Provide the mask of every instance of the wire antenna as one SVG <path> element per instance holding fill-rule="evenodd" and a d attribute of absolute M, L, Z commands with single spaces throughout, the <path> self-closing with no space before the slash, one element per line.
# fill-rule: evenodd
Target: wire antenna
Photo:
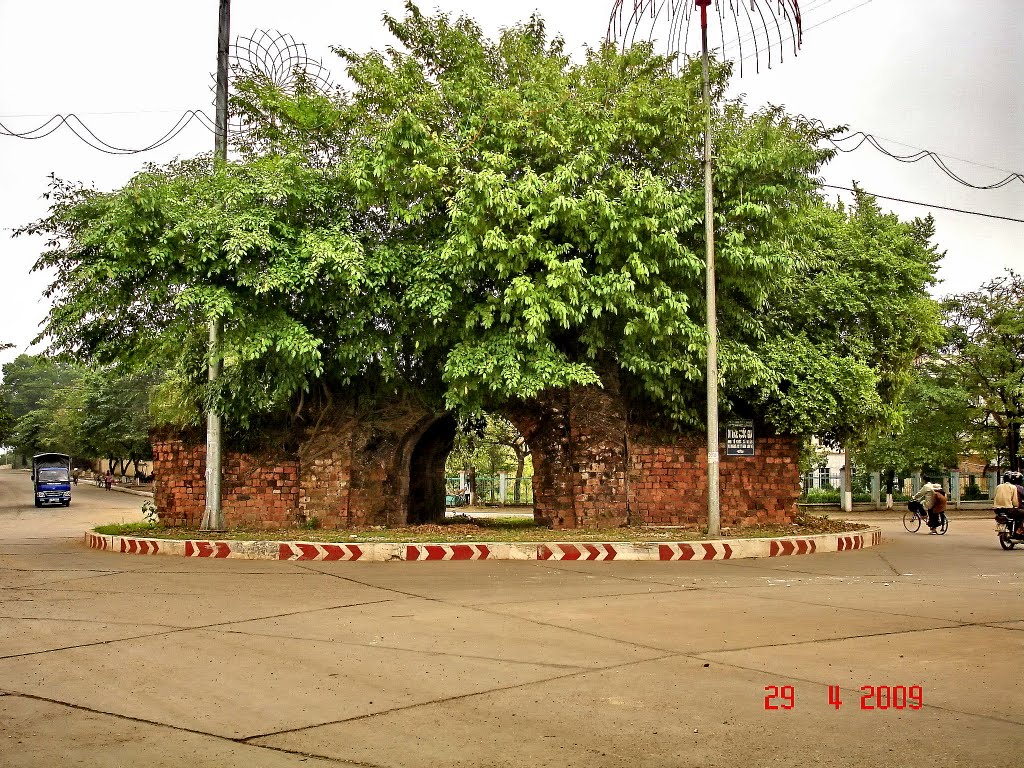
<path fill-rule="evenodd" d="M 798 0 L 615 0 L 607 30 L 607 40 L 620 44 L 624 51 L 639 40 L 662 44 L 665 55 L 675 59 L 677 68 L 681 60 L 702 52 L 702 30 L 700 18 L 709 5 L 712 14 L 717 16 L 717 44 L 723 58 L 737 58 L 741 77 L 746 59 L 754 58 L 757 73 L 763 61 L 768 68 L 783 62 L 785 51 L 791 46 L 794 57 L 802 44 L 802 20 Z"/>
<path fill-rule="evenodd" d="M 274 86 L 285 93 L 294 95 L 302 84 L 326 95 L 331 94 L 334 90 L 329 71 L 321 60 L 311 58 L 304 43 L 297 42 L 290 34 L 271 30 L 255 30 L 248 36 L 239 36 L 230 49 L 230 64 L 234 81 L 240 78 L 252 78 Z M 236 115 L 230 121 L 229 130 L 234 133 L 244 132 L 246 128 Z"/>

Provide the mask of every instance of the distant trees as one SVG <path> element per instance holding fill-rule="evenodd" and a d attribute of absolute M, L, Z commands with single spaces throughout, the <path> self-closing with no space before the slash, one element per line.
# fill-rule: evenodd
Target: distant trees
<path fill-rule="evenodd" d="M 943 303 L 948 340 L 943 356 L 950 375 L 963 391 L 970 418 L 970 434 L 973 445 L 980 450 L 1002 458 L 1008 466 L 1020 470 L 1022 465 L 1021 434 L 1024 424 L 1024 277 L 1010 269 L 1005 274 L 983 284 L 980 289 L 951 297 Z"/>
<path fill-rule="evenodd" d="M 455 445 L 448 458 L 446 471 L 450 474 L 465 472 L 472 493 L 477 494 L 476 477 L 478 472 L 494 477 L 505 471 L 514 477 L 510 500 L 515 504 L 521 501 L 525 487 L 523 483 L 531 452 L 524 438 L 509 421 L 500 415 L 488 413 L 481 417 L 466 420 L 456 435 Z"/>
<path fill-rule="evenodd" d="M 1004 275 L 983 284 L 979 290 L 952 296 L 941 303 L 944 340 L 923 356 L 914 369 L 913 379 L 898 401 L 897 418 L 892 427 L 868 436 L 858 460 L 889 474 L 943 469 L 957 466 L 960 455 L 973 454 L 999 466 L 1021 468 L 1021 433 L 1024 423 L 1024 279 L 1010 269 Z"/>
<path fill-rule="evenodd" d="M 0 386 L 0 413 L 9 414 L 9 425 L 1 442 L 12 445 L 23 457 L 42 451 L 59 451 L 81 458 L 106 458 L 110 469 L 125 474 L 129 463 L 134 463 L 137 472 L 140 462 L 152 458 L 149 440 L 150 416 L 150 394 L 154 381 L 152 374 L 127 371 L 124 367 L 91 368 L 39 355 L 21 355 L 3 366 L 3 382 Z"/>

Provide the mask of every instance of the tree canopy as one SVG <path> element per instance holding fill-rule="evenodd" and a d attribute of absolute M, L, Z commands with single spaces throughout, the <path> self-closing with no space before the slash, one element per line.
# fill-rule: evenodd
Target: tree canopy
<path fill-rule="evenodd" d="M 308 82 L 287 93 L 257 78 L 239 83 L 232 107 L 248 124 L 236 144 L 236 161 L 217 167 L 206 157 L 146 169 L 121 189 L 106 194 L 55 181 L 50 216 L 22 230 L 51 236 L 37 268 L 56 270 L 47 334 L 55 349 L 101 363 L 145 361 L 164 370 L 161 399 L 167 421 L 196 422 L 203 405 L 213 405 L 240 427 L 277 414 L 300 415 L 311 399 L 322 402 L 341 389 L 371 397 L 404 391 L 463 412 L 481 412 L 552 389 L 616 381 L 635 407 L 685 426 L 701 422 L 706 357 L 700 73 L 694 61 L 676 75 L 670 61 L 640 43 L 623 54 L 606 44 L 574 62 L 537 16 L 488 40 L 470 18 L 423 14 L 410 2 L 403 18 L 384 17 L 398 44 L 365 54 L 339 50 L 354 86 L 351 92 L 317 93 Z M 824 432 L 837 440 L 897 418 L 892 403 L 907 382 L 911 361 L 933 342 L 936 313 L 925 292 L 937 260 L 930 221 L 899 222 L 861 192 L 851 210 L 822 201 L 816 174 L 832 154 L 818 145 L 829 130 L 776 108 L 750 112 L 742 102 L 723 99 L 731 68 L 713 65 L 720 355 L 724 410 L 761 416 L 774 429 Z M 224 322 L 223 377 L 214 391 L 205 384 L 206 324 L 217 317 Z"/>
<path fill-rule="evenodd" d="M 1004 456 L 1008 465 L 1019 469 L 1021 465 L 1021 431 L 1024 424 L 1024 276 L 1008 269 L 1006 274 L 983 284 L 979 290 L 953 296 L 943 303 L 949 342 L 944 350 L 943 362 L 965 393 L 965 404 L 969 407 L 975 446 L 986 454 Z"/>
<path fill-rule="evenodd" d="M 59 451 L 78 457 L 105 457 L 110 460 L 141 461 L 151 457 L 149 431 L 151 423 L 150 398 L 154 377 L 151 373 L 132 371 L 125 367 L 91 368 L 39 355 L 25 354 L 3 366 L 4 381 L 0 388 L 0 408 L 11 415 L 9 430 L 3 439 L 25 457 L 43 451 Z"/>

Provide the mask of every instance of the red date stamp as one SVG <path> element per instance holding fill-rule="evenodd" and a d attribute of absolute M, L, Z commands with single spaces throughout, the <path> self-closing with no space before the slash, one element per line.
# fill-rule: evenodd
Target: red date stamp
<path fill-rule="evenodd" d="M 859 690 L 860 710 L 919 710 L 923 708 L 923 688 L 919 685 L 906 686 L 902 685 L 862 685 Z M 765 685 L 764 710 L 793 710 L 796 705 L 796 696 L 795 687 L 791 685 Z M 828 690 L 827 704 L 838 711 L 844 704 L 842 689 L 837 685 L 829 685 Z"/>

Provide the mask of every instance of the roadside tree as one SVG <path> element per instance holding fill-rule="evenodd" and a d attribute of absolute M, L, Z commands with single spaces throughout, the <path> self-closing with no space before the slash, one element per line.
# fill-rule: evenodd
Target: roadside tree
<path fill-rule="evenodd" d="M 1021 431 L 1024 424 L 1024 276 L 1008 269 L 1006 274 L 983 284 L 979 290 L 950 297 L 943 305 L 949 338 L 945 353 L 951 373 L 966 392 L 971 408 L 974 438 L 978 447 L 1004 458 L 1009 467 L 1020 470 L 1022 464 L 1021 449 Z"/>

